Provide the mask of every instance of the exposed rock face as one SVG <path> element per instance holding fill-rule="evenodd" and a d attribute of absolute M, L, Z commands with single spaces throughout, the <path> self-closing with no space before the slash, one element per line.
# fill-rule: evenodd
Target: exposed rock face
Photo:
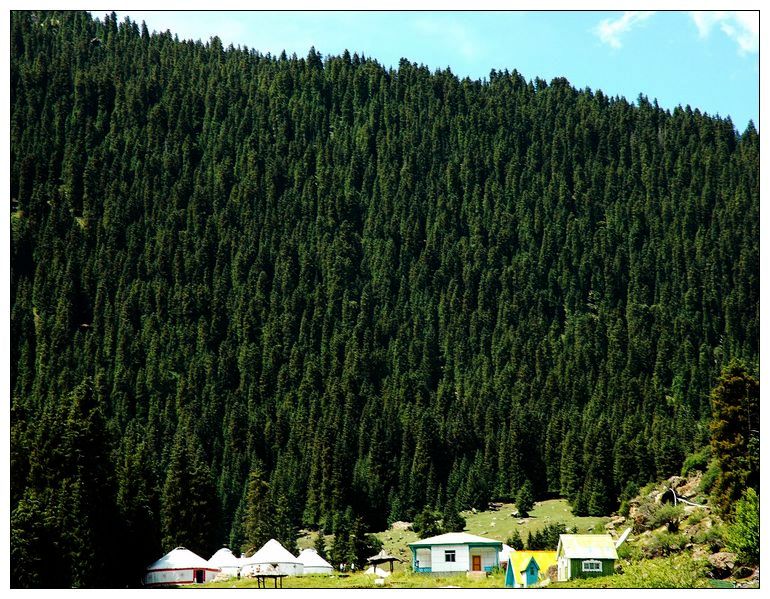
<path fill-rule="evenodd" d="M 711 567 L 711 572 L 713 577 L 721 580 L 729 577 L 735 567 L 736 555 L 735 553 L 727 552 L 719 552 L 709 555 L 708 560 Z"/>
<path fill-rule="evenodd" d="M 400 521 L 396 521 L 391 524 L 391 530 L 407 530 L 411 529 L 412 523 L 410 522 Z"/>
<path fill-rule="evenodd" d="M 702 473 L 696 472 L 675 488 L 675 489 L 679 496 L 688 499 L 692 499 L 697 495 L 702 479 Z"/>

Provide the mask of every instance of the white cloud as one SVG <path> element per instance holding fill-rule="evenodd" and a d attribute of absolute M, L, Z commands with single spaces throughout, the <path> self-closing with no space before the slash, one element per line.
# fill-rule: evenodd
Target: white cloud
<path fill-rule="evenodd" d="M 705 39 L 709 36 L 715 25 L 719 25 L 720 30 L 726 35 L 737 43 L 739 54 L 757 53 L 759 48 L 759 11 L 692 11 L 690 14 L 698 30 L 700 37 Z"/>
<path fill-rule="evenodd" d="M 614 20 L 609 18 L 601 21 L 594 30 L 594 32 L 602 42 L 607 44 L 616 49 L 622 46 L 620 37 L 629 31 L 636 25 L 648 19 L 655 14 L 655 11 L 626 11 L 622 16 Z"/>
<path fill-rule="evenodd" d="M 414 26 L 422 35 L 434 37 L 440 39 L 448 46 L 458 51 L 466 60 L 470 60 L 476 57 L 479 53 L 479 45 L 470 31 L 461 24 L 453 19 L 439 21 L 422 18 L 414 21 Z"/>

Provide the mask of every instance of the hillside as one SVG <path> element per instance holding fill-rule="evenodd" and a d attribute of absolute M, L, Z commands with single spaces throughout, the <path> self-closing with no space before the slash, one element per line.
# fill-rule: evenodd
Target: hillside
<path fill-rule="evenodd" d="M 270 56 L 245 48 L 186 41 L 107 14 L 11 12 L 10 224 L 11 554 L 13 586 L 120 586 L 134 584 L 145 565 L 179 544 L 207 557 L 221 546 L 258 546 L 272 536 L 291 547 L 301 527 L 333 533 L 343 520 L 373 532 L 414 517 L 424 508 L 484 509 L 490 500 L 509 502 L 529 483 L 536 498 L 566 496 L 578 516 L 610 514 L 631 489 L 678 473 L 685 457 L 708 442 L 709 392 L 724 365 L 736 357 L 756 371 L 759 347 L 759 135 L 753 125 L 738 133 L 730 121 L 687 107 L 666 111 L 641 94 L 634 102 L 571 86 L 564 78 L 527 80 L 514 70 L 494 71 L 484 80 L 459 79 L 448 69 L 433 72 L 404 58 L 394 69 L 359 55 Z"/>

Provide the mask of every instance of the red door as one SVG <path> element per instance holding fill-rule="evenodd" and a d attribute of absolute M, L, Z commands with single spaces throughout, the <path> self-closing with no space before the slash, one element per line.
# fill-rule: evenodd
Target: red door
<path fill-rule="evenodd" d="M 472 555 L 472 571 L 481 571 L 481 556 L 474 555 L 473 557 Z"/>

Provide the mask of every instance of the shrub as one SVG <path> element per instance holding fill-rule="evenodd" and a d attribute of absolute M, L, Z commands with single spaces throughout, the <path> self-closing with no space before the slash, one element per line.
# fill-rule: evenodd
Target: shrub
<path fill-rule="evenodd" d="M 677 532 L 680 523 L 684 516 L 684 510 L 682 505 L 661 504 L 652 512 L 649 524 L 652 529 L 665 525 L 667 526 L 669 532 Z"/>
<path fill-rule="evenodd" d="M 705 545 L 711 553 L 718 552 L 725 546 L 726 528 L 722 525 L 715 525 L 695 535 L 694 540 L 695 543 Z"/>
<path fill-rule="evenodd" d="M 759 563 L 759 499 L 754 489 L 748 488 L 735 506 L 735 521 L 728 529 L 727 539 L 729 548 L 736 553 L 741 562 L 754 565 Z"/>
<path fill-rule="evenodd" d="M 688 543 L 687 537 L 681 534 L 664 531 L 654 534 L 648 541 L 644 548 L 645 554 L 649 557 L 668 556 L 682 551 Z"/>
<path fill-rule="evenodd" d="M 705 509 L 699 508 L 690 513 L 686 521 L 688 525 L 693 526 L 698 524 L 703 521 L 706 515 Z"/>
<path fill-rule="evenodd" d="M 697 471 L 705 472 L 708 468 L 711 457 L 711 449 L 708 445 L 693 453 L 687 456 L 683 464 L 681 471 L 681 476 L 686 476 L 691 473 Z"/>
<path fill-rule="evenodd" d="M 698 490 L 700 494 L 709 495 L 715 484 L 720 472 L 719 466 L 716 460 L 712 460 L 709 464 L 702 478 Z"/>

